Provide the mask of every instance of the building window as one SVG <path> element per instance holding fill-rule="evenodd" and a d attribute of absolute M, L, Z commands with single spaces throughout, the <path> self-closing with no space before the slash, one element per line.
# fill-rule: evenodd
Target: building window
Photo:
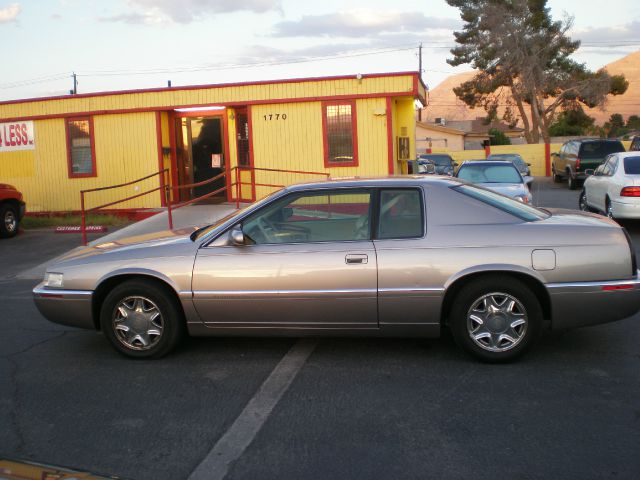
<path fill-rule="evenodd" d="M 67 146 L 69 177 L 93 177 L 97 175 L 96 170 L 95 155 L 92 118 L 72 118 L 66 120 Z"/>
<path fill-rule="evenodd" d="M 358 166 L 357 143 L 356 115 L 355 102 L 351 101 L 344 101 L 342 102 L 329 102 L 323 104 L 323 127 L 324 143 L 325 167 L 348 166 Z"/>

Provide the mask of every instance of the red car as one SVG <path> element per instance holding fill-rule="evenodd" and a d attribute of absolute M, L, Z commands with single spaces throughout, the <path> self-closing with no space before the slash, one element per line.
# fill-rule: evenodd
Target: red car
<path fill-rule="evenodd" d="M 0 238 L 6 238 L 15 236 L 18 232 L 19 224 L 25 213 L 25 204 L 22 193 L 18 191 L 15 187 L 5 184 L 0 184 Z"/>

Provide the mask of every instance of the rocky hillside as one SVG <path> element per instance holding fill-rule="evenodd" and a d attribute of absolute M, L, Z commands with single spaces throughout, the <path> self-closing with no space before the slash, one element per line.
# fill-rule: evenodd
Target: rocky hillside
<path fill-rule="evenodd" d="M 610 97 L 604 109 L 586 109 L 587 113 L 596 119 L 597 124 L 603 124 L 612 113 L 620 113 L 626 118 L 630 115 L 640 115 L 640 50 L 609 64 L 605 68 L 612 74 L 624 74 L 629 82 L 629 87 L 626 93 L 621 96 Z M 433 121 L 437 118 L 444 118 L 448 120 L 469 120 L 484 116 L 484 109 L 470 109 L 453 94 L 453 88 L 474 76 L 474 72 L 467 72 L 449 77 L 429 93 L 429 106 L 423 110 L 423 119 L 429 122 Z"/>

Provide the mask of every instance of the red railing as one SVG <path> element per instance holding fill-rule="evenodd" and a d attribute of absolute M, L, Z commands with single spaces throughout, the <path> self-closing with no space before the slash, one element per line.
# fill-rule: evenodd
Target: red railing
<path fill-rule="evenodd" d="M 262 183 L 255 182 L 255 172 L 264 172 L 323 176 L 328 180 L 330 173 L 265 168 L 241 167 L 236 166 L 230 169 L 234 173 L 235 181 L 230 183 L 231 174 L 227 182 L 227 173 L 225 172 L 204 181 L 174 186 L 166 183 L 165 178 L 168 168 L 133 181 L 116 185 L 85 190 L 81 190 L 81 229 L 83 245 L 87 245 L 86 218 L 86 213 L 108 207 L 146 195 L 160 190 L 164 191 L 164 196 L 166 203 L 169 229 L 173 229 L 173 211 L 184 206 L 199 202 L 227 190 L 227 198 L 232 197 L 228 194 L 235 189 L 235 197 L 236 209 L 240 206 L 242 185 L 254 187 L 282 188 L 286 185 Z M 150 190 L 89 209 L 85 209 L 85 195 L 92 192 L 103 191 L 128 186 L 151 178 L 160 174 L 160 185 Z M 213 191 L 186 201 L 179 201 L 175 203 L 172 199 L 174 192 L 178 192 L 183 189 L 189 189 L 203 186 L 214 182 L 223 178 L 225 179 L 225 185 Z M 252 182 L 241 182 L 240 173 L 244 171 L 252 173 Z"/>
<path fill-rule="evenodd" d="M 165 176 L 169 171 L 167 168 L 162 170 L 141 178 L 121 184 L 84 190 L 80 192 L 81 197 L 80 201 L 81 207 L 81 225 L 82 241 L 85 246 L 87 243 L 86 220 L 86 213 L 94 211 L 128 201 L 158 191 L 165 191 Z M 160 176 L 159 186 L 150 190 L 121 199 L 88 209 L 85 208 L 85 195 L 88 193 L 102 191 L 129 186 L 156 176 Z M 167 204 L 170 204 L 170 199 L 166 198 Z"/>

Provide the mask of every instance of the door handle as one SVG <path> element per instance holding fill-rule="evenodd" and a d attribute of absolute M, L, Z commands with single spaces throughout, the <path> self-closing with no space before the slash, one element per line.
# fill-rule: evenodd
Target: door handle
<path fill-rule="evenodd" d="M 346 264 L 367 264 L 368 262 L 368 255 L 364 254 L 349 254 L 345 256 L 345 260 Z"/>

